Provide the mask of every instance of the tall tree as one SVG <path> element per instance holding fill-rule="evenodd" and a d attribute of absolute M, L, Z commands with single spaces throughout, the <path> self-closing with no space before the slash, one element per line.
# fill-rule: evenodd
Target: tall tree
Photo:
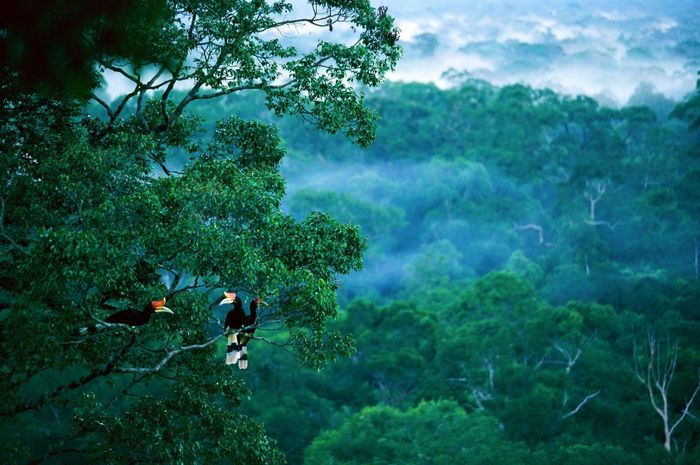
<path fill-rule="evenodd" d="M 297 14 L 287 2 L 186 0 L 166 2 L 167 14 L 156 15 L 148 25 L 157 59 L 142 60 L 104 48 L 87 56 L 102 70 L 118 74 L 133 84 L 133 91 L 110 103 L 95 93 L 92 98 L 104 109 L 104 117 L 81 116 L 80 104 L 57 92 L 52 98 L 23 91 L 21 69 L 17 66 L 3 77 L 0 113 L 1 148 L 0 247 L 0 336 L 3 340 L 0 387 L 0 453 L 8 463 L 43 463 L 51 460 L 111 463 L 219 463 L 225 459 L 238 463 L 281 463 L 284 459 L 258 423 L 231 411 L 249 391 L 221 361 L 225 343 L 217 299 L 224 288 L 265 296 L 271 306 L 258 316 L 259 335 L 292 351 L 312 367 L 349 350 L 351 341 L 326 329 L 326 321 L 337 314 L 336 275 L 359 269 L 365 244 L 356 227 L 339 223 L 328 215 L 314 213 L 299 222 L 279 210 L 286 186 L 277 168 L 284 153 L 275 127 L 234 117 L 219 122 L 208 142 L 200 137 L 198 119 L 187 114 L 190 103 L 248 90 L 265 93 L 268 106 L 278 114 L 297 115 L 330 132 L 344 132 L 355 142 L 368 145 L 374 136 L 374 114 L 364 107 L 358 85 L 375 86 L 399 59 L 398 32 L 385 8 L 373 9 L 367 0 L 313 1 Z M 115 325 L 82 337 L 75 329 L 100 322 L 119 309 L 137 308 L 165 296 L 174 315 L 155 317 L 139 328 Z M 304 53 L 286 42 L 284 30 L 306 27 L 342 33 L 337 43 L 323 39 Z M 176 171 L 170 161 L 177 151 L 191 154 L 186 165 Z M 265 336 L 265 330 L 279 329 L 280 336 Z"/>

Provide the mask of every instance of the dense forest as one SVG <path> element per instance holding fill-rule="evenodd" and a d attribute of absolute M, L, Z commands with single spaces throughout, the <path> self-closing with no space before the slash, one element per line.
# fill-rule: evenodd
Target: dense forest
<path fill-rule="evenodd" d="M 242 407 L 263 420 L 293 464 L 360 463 L 696 463 L 699 457 L 697 403 L 683 411 L 697 392 L 700 376 L 698 255 L 700 223 L 700 160 L 697 149 L 698 93 L 674 109 L 652 94 L 647 105 L 605 109 L 589 97 L 570 97 L 517 84 L 499 88 L 482 81 L 469 80 L 447 91 L 425 84 L 387 84 L 368 95 L 368 104 L 382 115 L 376 142 L 367 149 L 360 149 L 339 138 L 312 131 L 303 121 L 281 120 L 260 111 L 254 97 L 229 98 L 225 103 L 194 108 L 206 120 L 221 110 L 278 124 L 289 154 L 283 167 L 289 183 L 286 208 L 299 218 L 318 210 L 360 226 L 368 241 L 364 270 L 347 277 L 340 291 L 345 303 L 339 329 L 356 337 L 356 353 L 318 373 L 299 369 L 295 360 L 273 346 L 255 345 L 255 366 L 246 376 L 254 396 Z"/>
<path fill-rule="evenodd" d="M 0 24 L 0 42 L 15 54 L 1 56 L 0 98 L 0 462 L 11 464 L 204 464 L 377 465 L 381 464 L 694 465 L 700 462 L 700 85 L 679 103 L 641 85 L 623 108 L 607 107 L 591 97 L 567 95 L 523 84 L 497 85 L 464 73 L 451 75 L 452 87 L 383 80 L 400 58 L 399 32 L 387 10 L 363 0 L 310 2 L 310 11 L 286 2 L 222 0 L 130 2 L 127 9 L 84 8 L 89 2 L 76 1 L 72 28 L 48 48 L 43 33 L 65 27 L 61 2 L 49 2 L 35 29 L 11 16 Z M 249 365 L 230 364 L 232 291 L 246 307 Z M 304 23 L 323 31 L 315 46 L 288 44 L 283 28 Z M 110 73 L 127 80 L 134 90 L 110 100 L 101 79 Z"/>

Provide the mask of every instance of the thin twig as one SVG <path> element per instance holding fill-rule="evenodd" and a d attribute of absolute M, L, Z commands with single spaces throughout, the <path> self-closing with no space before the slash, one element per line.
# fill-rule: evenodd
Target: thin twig
<path fill-rule="evenodd" d="M 574 415 L 579 412 L 582 407 L 592 399 L 598 395 L 599 395 L 601 391 L 600 390 L 596 392 L 587 396 L 579 403 L 575 409 L 564 415 L 560 418 L 564 419 Z"/>

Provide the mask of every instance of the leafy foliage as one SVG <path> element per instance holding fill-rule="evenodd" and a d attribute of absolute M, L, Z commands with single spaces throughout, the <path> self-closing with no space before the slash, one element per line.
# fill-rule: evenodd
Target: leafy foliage
<path fill-rule="evenodd" d="M 250 88 L 266 94 L 268 107 L 279 113 L 306 114 L 322 129 L 347 132 L 357 143 L 369 143 L 373 135 L 373 118 L 353 84 L 376 85 L 395 64 L 400 52 L 391 17 L 363 0 L 348 2 L 312 2 L 295 20 L 289 2 L 169 1 L 137 20 L 133 18 L 147 2 L 129 2 L 113 24 L 105 27 L 106 13 L 101 6 L 92 18 L 79 17 L 70 34 L 93 36 L 97 42 L 81 50 L 76 74 L 94 66 L 124 76 L 135 89 L 111 104 L 92 94 L 98 114 L 81 115 L 81 101 L 72 101 L 72 92 L 39 93 L 26 78 L 27 56 L 10 61 L 2 82 L 0 254 L 0 333 L 3 341 L 0 385 L 1 453 L 7 464 L 70 459 L 82 463 L 284 463 L 284 457 L 257 421 L 233 411 L 250 392 L 223 362 L 222 310 L 217 305 L 223 290 L 236 290 L 242 297 L 264 296 L 270 305 L 258 317 L 262 338 L 291 352 L 306 365 L 316 368 L 353 348 L 351 339 L 327 328 L 327 322 L 337 316 L 337 275 L 360 269 L 365 242 L 356 226 L 339 222 L 327 214 L 312 213 L 300 222 L 280 210 L 286 187 L 278 167 L 285 153 L 275 126 L 232 116 L 219 122 L 213 135 L 202 134 L 199 118 L 185 110 L 192 101 L 212 99 Z M 320 41 L 317 49 L 304 54 L 267 33 L 301 22 L 320 27 L 349 23 L 359 38 L 353 46 Z M 142 327 L 109 326 L 79 335 L 78 328 L 98 323 L 122 308 L 138 309 L 164 295 L 175 316 L 158 314 Z M 127 34 L 143 22 L 147 26 L 120 50 L 99 42 L 102 33 Z M 155 39 L 141 54 L 131 47 L 145 36 Z M 22 41 L 20 23 L 14 24 L 6 39 Z M 55 4 L 44 15 L 61 25 Z M 192 85 L 185 93 L 172 91 L 183 80 Z M 173 158 L 185 155 L 189 160 L 174 168 Z M 50 69 L 47 84 L 52 86 L 57 69 Z"/>
<path fill-rule="evenodd" d="M 288 2 L 168 2 L 161 19 L 143 18 L 160 31 L 140 61 L 134 50 L 90 49 L 86 59 L 132 82 L 133 90 L 110 104 L 95 93 L 90 107 L 20 92 L 21 64 L 2 83 L 2 213 L 0 283 L 2 455 L 10 463 L 95 463 L 283 463 L 303 464 L 450 463 L 528 464 L 694 464 L 698 462 L 698 267 L 698 159 L 692 156 L 696 139 L 696 96 L 691 96 L 666 118 L 670 103 L 640 87 L 632 103 L 654 105 L 607 109 L 589 97 L 569 97 L 520 85 L 498 87 L 468 77 L 447 91 L 425 84 L 389 84 L 369 92 L 397 62 L 397 32 L 386 10 L 358 0 L 313 2 L 296 19 Z M 218 298 L 224 288 L 268 300 L 251 352 L 251 369 L 234 376 L 224 364 Z M 123 308 L 136 308 L 164 294 L 176 315 L 157 315 L 141 329 L 117 328 L 80 338 L 74 331 Z M 272 33 L 306 24 L 320 32 L 320 41 L 307 48 Z M 539 58 L 561 51 L 509 44 L 509 52 Z M 355 42 L 326 41 L 333 28 L 351 35 Z M 669 436 L 662 412 L 681 421 Z M 374 137 L 376 117 L 382 118 L 373 147 L 359 150 Z M 359 269 L 366 246 L 366 272 L 343 276 Z M 663 359 L 674 376 L 663 378 Z"/>
<path fill-rule="evenodd" d="M 340 360 L 324 373 L 294 372 L 297 388 L 285 392 L 311 408 L 315 416 L 294 439 L 287 435 L 298 416 L 281 408 L 269 413 L 255 398 L 248 408 L 264 420 L 294 463 L 360 463 L 420 461 L 415 448 L 433 451 L 422 460 L 442 460 L 441 451 L 421 442 L 421 421 L 410 414 L 425 402 L 454 402 L 465 416 L 495 421 L 499 443 L 483 455 L 497 463 L 693 463 L 697 456 L 697 423 L 686 415 L 668 452 L 664 447 L 663 425 L 635 371 L 635 349 L 639 358 L 650 332 L 680 347 L 667 400 L 673 419 L 679 418 L 697 386 L 697 285 L 694 259 L 697 231 L 696 186 L 688 183 L 698 164 L 686 151 L 693 137 L 677 119 L 659 119 L 647 108 L 608 109 L 585 97 L 572 98 L 521 86 L 497 88 L 480 81 L 466 81 L 462 86 L 442 91 L 423 84 L 389 84 L 370 95 L 369 101 L 383 117 L 376 144 L 363 153 L 336 138 L 301 139 L 299 123 L 281 122 L 280 133 L 293 149 L 286 170 L 291 180 L 289 208 L 298 217 L 317 209 L 353 218 L 370 237 L 386 226 L 370 244 L 366 270 L 348 279 L 343 293 L 348 301 L 338 327 L 356 335 L 357 350 L 350 360 Z M 274 395 L 278 377 L 288 362 L 274 358 L 274 370 L 250 373 L 263 397 Z M 459 458 L 464 436 L 477 426 L 469 422 L 461 435 L 427 436 Z M 527 458 L 508 457 L 510 451 L 527 451 Z M 243 108 L 250 103 L 246 97 L 230 102 Z M 393 215 L 394 221 L 386 223 L 379 212 Z M 697 416 L 697 399 L 688 412 Z M 464 463 L 480 459 L 475 452 Z"/>

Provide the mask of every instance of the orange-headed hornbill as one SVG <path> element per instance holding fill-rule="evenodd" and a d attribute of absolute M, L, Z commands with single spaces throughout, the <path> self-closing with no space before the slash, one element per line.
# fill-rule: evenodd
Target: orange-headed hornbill
<path fill-rule="evenodd" d="M 227 313 L 224 326 L 225 331 L 230 331 L 227 338 L 227 345 L 226 364 L 233 364 L 237 362 L 241 356 L 240 347 L 238 340 L 239 335 L 237 331 L 243 327 L 245 317 L 241 298 L 237 296 L 235 292 L 224 292 L 225 298 L 219 303 L 222 305 L 233 303 L 233 309 Z"/>
<path fill-rule="evenodd" d="M 165 312 L 174 314 L 171 309 L 165 307 L 166 298 L 156 301 L 152 301 L 144 307 L 142 311 L 131 309 L 123 310 L 111 315 L 104 320 L 107 323 L 125 324 L 131 326 L 140 326 L 146 324 L 150 319 L 152 314 L 158 312 Z M 107 326 L 103 324 L 99 323 L 96 325 L 79 329 L 79 335 L 92 334 Z"/>

